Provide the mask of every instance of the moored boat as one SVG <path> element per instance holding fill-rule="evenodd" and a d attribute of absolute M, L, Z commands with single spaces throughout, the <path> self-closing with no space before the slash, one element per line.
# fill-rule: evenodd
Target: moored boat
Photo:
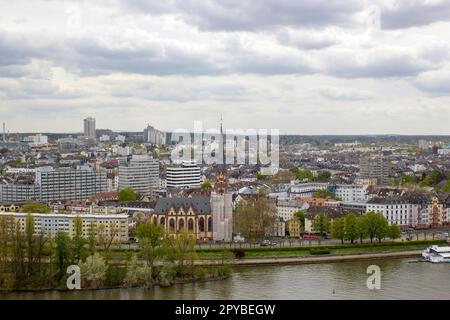
<path fill-rule="evenodd" d="M 433 245 L 423 251 L 422 256 L 425 260 L 433 263 L 437 263 L 450 262 L 450 246 L 442 247 L 438 247 L 440 246 Z"/>

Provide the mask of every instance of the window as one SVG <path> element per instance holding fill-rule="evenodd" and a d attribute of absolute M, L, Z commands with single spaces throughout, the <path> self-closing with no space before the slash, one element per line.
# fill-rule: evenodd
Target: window
<path fill-rule="evenodd" d="M 212 230 L 212 217 L 209 217 L 208 220 L 208 232 L 211 232 Z"/>
<path fill-rule="evenodd" d="M 205 221 L 203 217 L 200 217 L 199 222 L 199 230 L 200 232 L 204 232 L 205 230 Z"/>
<path fill-rule="evenodd" d="M 179 227 L 178 229 L 181 230 L 184 228 L 185 224 L 184 225 L 184 220 L 182 219 L 180 219 L 178 223 Z"/>

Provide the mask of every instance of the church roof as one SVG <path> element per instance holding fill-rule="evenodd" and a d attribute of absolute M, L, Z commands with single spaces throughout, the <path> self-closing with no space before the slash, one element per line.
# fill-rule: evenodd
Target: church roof
<path fill-rule="evenodd" d="M 155 213 L 165 214 L 173 207 L 176 212 L 181 208 L 186 211 L 191 207 L 192 207 L 195 213 L 200 214 L 211 214 L 211 209 L 210 198 L 208 197 L 196 196 L 198 197 L 181 197 L 163 198 L 159 199 L 155 207 Z"/>

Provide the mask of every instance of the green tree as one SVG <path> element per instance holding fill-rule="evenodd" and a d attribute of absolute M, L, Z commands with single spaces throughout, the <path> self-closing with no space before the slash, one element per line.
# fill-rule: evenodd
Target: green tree
<path fill-rule="evenodd" d="M 54 251 L 56 263 L 58 270 L 60 276 L 64 275 L 68 266 L 72 263 L 72 258 L 71 247 L 70 242 L 71 242 L 69 237 L 66 233 L 62 231 L 58 231 L 56 235 L 54 240 L 55 244 L 55 251 Z"/>
<path fill-rule="evenodd" d="M 51 208 L 48 206 L 44 204 L 38 203 L 29 203 L 24 205 L 23 205 L 20 210 L 21 212 L 26 213 L 47 213 L 51 212 Z"/>
<path fill-rule="evenodd" d="M 140 256 L 145 260 L 148 267 L 153 271 L 155 262 L 158 258 L 162 257 L 164 251 L 162 246 L 164 237 L 164 230 L 162 226 L 154 224 L 150 221 L 145 222 L 147 223 L 140 223 L 136 230 L 136 236 L 139 240 Z"/>
<path fill-rule="evenodd" d="M 298 219 L 300 221 L 301 227 L 304 231 L 306 220 L 306 212 L 304 211 L 298 211 L 294 213 L 294 218 Z"/>
<path fill-rule="evenodd" d="M 366 214 L 364 221 L 364 226 L 366 233 L 372 243 L 375 238 L 379 240 L 379 243 L 387 235 L 388 225 L 387 221 L 382 214 L 374 212 L 370 212 Z"/>
<path fill-rule="evenodd" d="M 137 199 L 137 195 L 135 191 L 131 188 L 125 188 L 119 191 L 119 201 L 122 202 L 135 202 Z"/>
<path fill-rule="evenodd" d="M 75 230 L 74 236 L 72 238 L 72 249 L 74 261 L 84 260 L 86 257 L 86 250 L 85 246 L 87 243 L 86 239 L 83 237 L 82 230 L 83 227 L 82 222 L 83 224 L 81 217 L 77 216 L 74 220 Z"/>
<path fill-rule="evenodd" d="M 301 181 L 305 180 L 312 181 L 314 178 L 313 173 L 308 169 L 291 168 L 290 170 L 294 175 L 297 180 L 301 180 Z"/>
<path fill-rule="evenodd" d="M 239 233 L 247 239 L 256 240 L 260 240 L 272 232 L 275 224 L 277 212 L 276 208 L 273 203 L 269 202 L 269 200 L 264 197 L 246 200 L 239 204 L 237 207 L 234 221 L 236 232 Z"/>
<path fill-rule="evenodd" d="M 401 230 L 399 226 L 397 225 L 390 225 L 388 229 L 387 235 L 389 238 L 393 240 L 401 238 Z"/>
<path fill-rule="evenodd" d="M 327 199 L 335 199 L 336 197 L 336 195 L 332 192 L 326 189 L 322 189 L 320 190 L 319 190 L 314 193 L 314 197 L 316 198 Z"/>
<path fill-rule="evenodd" d="M 128 286 L 135 286 L 137 285 L 146 287 L 150 287 L 153 283 L 153 269 L 142 265 L 139 261 L 136 255 L 133 255 L 131 259 L 127 265 L 127 269 L 126 274 L 124 280 L 124 284 Z"/>
<path fill-rule="evenodd" d="M 205 190 L 210 189 L 212 189 L 212 185 L 210 181 L 206 181 L 201 184 L 201 189 Z"/>
<path fill-rule="evenodd" d="M 450 180 L 446 180 L 446 181 L 443 186 L 442 189 L 443 192 L 450 193 Z"/>
<path fill-rule="evenodd" d="M 106 275 L 108 268 L 107 264 L 105 260 L 99 253 L 95 253 L 94 255 L 87 258 L 85 262 L 80 263 L 80 269 L 82 277 L 87 286 L 87 287 L 96 288 L 100 287 L 104 282 L 106 278 Z"/>
<path fill-rule="evenodd" d="M 358 218 L 354 213 L 350 213 L 345 216 L 345 239 L 350 241 L 353 244 L 356 239 L 358 239 L 359 235 L 358 228 Z"/>
<path fill-rule="evenodd" d="M 345 235 L 345 219 L 342 217 L 337 218 L 333 219 L 331 226 L 331 231 L 332 237 L 336 239 L 340 239 L 342 244 L 344 243 Z"/>
<path fill-rule="evenodd" d="M 320 171 L 318 174 L 317 178 L 316 180 L 320 182 L 328 182 L 331 178 L 331 173 L 328 171 Z"/>
<path fill-rule="evenodd" d="M 329 231 L 330 224 L 329 219 L 327 215 L 323 213 L 318 213 L 320 214 L 317 214 L 313 221 L 313 229 L 321 234 L 322 236 Z"/>
<path fill-rule="evenodd" d="M 360 216 L 362 217 L 358 217 L 356 223 L 356 232 L 360 241 L 361 244 L 366 237 L 367 237 L 366 226 L 366 216 Z"/>
<path fill-rule="evenodd" d="M 95 251 L 96 253 L 97 239 L 97 228 L 95 223 L 94 222 L 90 222 L 90 223 L 88 231 L 88 241 L 89 251 L 90 255 L 94 255 Z"/>
<path fill-rule="evenodd" d="M 176 237 L 166 236 L 164 243 L 164 248 L 167 255 L 168 260 L 175 266 L 176 275 L 181 276 L 189 275 L 193 276 L 194 272 L 194 263 L 196 256 L 194 248 L 195 248 L 195 239 L 192 235 L 191 236 L 185 228 Z"/>

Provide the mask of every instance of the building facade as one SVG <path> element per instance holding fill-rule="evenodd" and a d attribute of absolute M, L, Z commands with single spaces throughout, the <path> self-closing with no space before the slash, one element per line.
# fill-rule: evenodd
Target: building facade
<path fill-rule="evenodd" d="M 211 202 L 209 197 L 198 197 L 184 198 L 174 197 L 172 198 L 163 198 L 159 199 L 155 207 L 154 212 L 151 216 L 151 221 L 155 224 L 161 225 L 170 236 L 177 237 L 181 232 L 186 231 L 197 240 L 213 239 L 213 222 Z"/>
<path fill-rule="evenodd" d="M 68 168 L 53 170 L 44 169 L 36 171 L 36 179 L 35 183 L 39 186 L 39 202 L 47 202 L 55 200 L 81 200 L 86 199 L 96 194 L 107 192 L 107 178 L 105 172 L 96 172 L 87 167 L 78 167 L 76 170 Z"/>
<path fill-rule="evenodd" d="M 296 212 L 301 211 L 307 210 L 309 207 L 308 203 L 305 202 L 300 200 L 290 199 L 282 199 L 278 198 L 276 203 L 277 215 L 278 219 L 282 221 L 287 221 L 291 220 Z"/>
<path fill-rule="evenodd" d="M 388 185 L 389 181 L 389 169 L 387 160 L 383 156 L 379 155 L 377 156 L 361 158 L 360 163 L 360 177 L 364 179 L 377 179 L 377 183 L 380 185 Z"/>
<path fill-rule="evenodd" d="M 166 134 L 163 132 L 156 129 L 152 126 L 148 125 L 148 127 L 144 129 L 143 138 L 144 138 L 144 142 L 158 146 L 164 145 L 166 142 Z"/>
<path fill-rule="evenodd" d="M 129 163 L 119 166 L 118 185 L 118 189 L 121 190 L 125 188 L 131 188 L 138 193 L 142 195 L 149 195 L 151 191 L 159 188 L 159 161 L 147 155 L 133 155 Z"/>
<path fill-rule="evenodd" d="M 194 162 L 183 162 L 180 166 L 168 167 L 166 171 L 166 184 L 167 188 L 195 188 L 200 186 L 201 182 L 201 176 L 200 167 Z"/>
<path fill-rule="evenodd" d="M 51 213 L 47 214 L 41 214 L 33 213 L 32 216 L 34 220 L 35 228 L 35 235 L 44 235 L 53 237 L 60 231 L 67 233 L 72 238 L 75 234 L 77 217 L 81 218 L 82 233 L 83 237 L 88 238 L 94 232 L 97 237 L 101 236 L 104 238 L 112 239 L 113 242 L 120 243 L 124 243 L 129 241 L 128 224 L 128 215 L 123 214 L 103 215 L 98 215 L 84 214 L 80 215 Z M 5 217 L 11 220 L 18 225 L 20 231 L 25 232 L 26 226 L 27 213 L 8 212 L 0 212 L 0 217 Z"/>
<path fill-rule="evenodd" d="M 84 120 L 84 136 L 87 138 L 92 139 L 96 139 L 96 122 L 95 118 L 90 117 L 85 119 Z"/>
<path fill-rule="evenodd" d="M 58 200 L 82 200 L 99 193 L 107 192 L 107 184 L 106 173 L 96 172 L 87 167 L 80 167 L 76 169 L 64 168 L 56 170 L 50 167 L 43 167 L 36 170 L 34 183 L 22 184 L 12 183 L 14 184 L 4 184 L 0 185 L 1 202 L 5 203 L 17 203 L 30 201 L 47 202 Z"/>

